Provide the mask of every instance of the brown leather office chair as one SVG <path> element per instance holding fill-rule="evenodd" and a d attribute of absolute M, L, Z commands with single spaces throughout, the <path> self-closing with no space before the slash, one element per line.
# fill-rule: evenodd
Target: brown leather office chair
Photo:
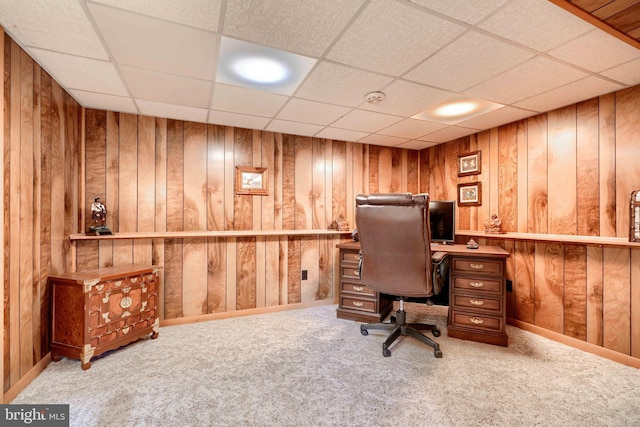
<path fill-rule="evenodd" d="M 404 303 L 407 298 L 416 297 L 431 297 L 439 293 L 445 280 L 446 268 L 446 253 L 438 252 L 432 255 L 430 244 L 429 211 L 429 196 L 425 194 L 418 195 L 406 194 L 374 194 L 370 195 L 357 195 L 356 200 L 356 221 L 361 249 L 361 259 L 360 263 L 362 283 L 379 292 L 397 297 L 399 301 L 399 308 L 389 323 L 374 323 L 361 325 L 361 333 L 366 336 L 371 329 L 393 330 L 382 346 L 383 356 L 387 357 L 391 355 L 389 347 L 400 335 L 409 335 L 432 347 L 436 358 L 443 357 L 439 345 L 419 331 L 431 331 L 435 337 L 441 336 L 440 330 L 434 325 L 414 323 L 407 324 Z M 434 269 L 435 262 L 439 267 Z"/>

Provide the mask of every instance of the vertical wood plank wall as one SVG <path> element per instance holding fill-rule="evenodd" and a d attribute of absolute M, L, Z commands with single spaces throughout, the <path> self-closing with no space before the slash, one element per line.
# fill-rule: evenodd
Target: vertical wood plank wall
<path fill-rule="evenodd" d="M 80 126 L 81 107 L 6 34 L 3 38 L 4 54 L 3 177 L 3 220 L 4 270 L 3 391 L 7 390 L 19 380 L 49 352 L 50 336 L 50 291 L 47 281 L 49 274 L 69 271 L 72 265 L 68 234 L 78 232 L 78 210 Z"/>
<path fill-rule="evenodd" d="M 421 191 L 431 193 L 433 198 L 455 200 L 458 182 L 482 181 L 482 206 L 458 207 L 457 228 L 461 230 L 483 230 L 485 221 L 495 212 L 502 219 L 505 231 L 628 238 L 630 194 L 640 188 L 640 85 L 483 132 L 421 151 Z M 500 246 L 511 252 L 506 277 L 513 282 L 513 291 L 508 294 L 508 313 L 509 317 L 634 357 L 640 357 L 640 248 L 623 248 L 527 241 L 513 241 L 497 238 L 481 238 L 480 243 Z M 482 150 L 481 175 L 457 178 L 457 155 L 474 150 Z M 461 243 L 469 239 L 464 236 L 458 236 Z"/>

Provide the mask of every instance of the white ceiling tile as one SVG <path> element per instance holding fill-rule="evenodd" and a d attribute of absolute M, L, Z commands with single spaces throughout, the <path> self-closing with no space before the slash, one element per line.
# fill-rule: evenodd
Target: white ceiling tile
<path fill-rule="evenodd" d="M 450 126 L 450 127 L 437 131 L 419 138 L 417 139 L 431 142 L 444 143 L 455 139 L 475 133 L 479 132 L 479 129 L 473 129 L 456 126 Z"/>
<path fill-rule="evenodd" d="M 405 4 L 382 0 L 372 0 L 327 54 L 328 59 L 362 68 L 396 76 L 401 75 L 465 31 L 464 27 L 434 16 Z"/>
<path fill-rule="evenodd" d="M 471 24 L 475 24 L 493 12 L 509 0 L 484 0 L 480 1 L 458 0 L 408 0 L 412 2 L 464 22 Z"/>
<path fill-rule="evenodd" d="M 315 135 L 316 137 L 335 140 L 346 141 L 358 141 L 363 138 L 370 134 L 369 133 L 328 127 L 325 128 Z"/>
<path fill-rule="evenodd" d="M 530 98 L 514 104 L 515 106 L 531 110 L 543 112 L 551 110 L 607 93 L 622 89 L 622 86 L 597 77 L 590 76 L 583 79 Z"/>
<path fill-rule="evenodd" d="M 600 74 L 620 82 L 624 83 L 628 85 L 635 85 L 640 84 L 640 59 L 638 59 L 618 66 L 602 72 Z"/>
<path fill-rule="evenodd" d="M 137 109 L 131 98 L 127 97 L 117 96 L 80 90 L 72 89 L 70 91 L 72 95 L 83 107 L 88 108 L 101 109 L 109 111 L 124 112 L 124 113 L 137 114 Z"/>
<path fill-rule="evenodd" d="M 579 37 L 559 47 L 550 50 L 547 54 L 591 71 L 598 72 L 616 65 L 640 58 L 640 50 L 600 30 L 596 30 Z M 592 54 L 595 51 L 600 53 L 596 55 Z"/>
<path fill-rule="evenodd" d="M 341 117 L 350 111 L 350 108 L 294 98 L 292 98 L 280 112 L 276 117 L 280 119 L 322 125 L 328 125 Z"/>
<path fill-rule="evenodd" d="M 271 117 L 275 115 L 282 107 L 287 100 L 286 96 L 237 87 L 217 83 L 215 87 L 211 108 L 217 110 L 260 116 Z"/>
<path fill-rule="evenodd" d="M 113 6 L 130 11 L 186 25 L 211 31 L 217 31 L 218 27 L 220 8 L 222 0 L 182 0 L 178 1 L 172 0 L 90 0 L 94 2 Z"/>
<path fill-rule="evenodd" d="M 251 116 L 246 114 L 232 113 L 214 110 L 210 110 L 209 114 L 208 123 L 214 124 L 262 130 L 269 123 L 270 119 L 265 117 Z"/>
<path fill-rule="evenodd" d="M 211 90 L 211 82 L 172 75 L 137 68 L 122 66 L 121 71 L 126 82 L 134 97 L 142 99 L 164 103 L 203 108 L 207 108 L 209 103 L 209 98 Z"/>
<path fill-rule="evenodd" d="M 346 129 L 367 132 L 375 132 L 401 120 L 402 120 L 402 117 L 388 115 L 372 112 L 360 110 L 354 110 L 332 124 L 332 126 Z"/>
<path fill-rule="evenodd" d="M 358 107 L 362 109 L 384 113 L 406 116 L 410 116 L 428 107 L 439 103 L 451 97 L 454 93 L 402 80 L 397 80 L 383 90 L 386 96 L 382 102 L 370 104 L 365 101 Z"/>
<path fill-rule="evenodd" d="M 540 51 L 545 51 L 560 45 L 593 29 L 591 25 L 547 0 L 512 0 L 511 2 L 484 21 L 477 25 L 481 28 L 510 40 Z"/>
<path fill-rule="evenodd" d="M 68 89 L 78 89 L 93 92 L 97 92 L 120 96 L 128 96 L 127 90 L 113 65 L 108 62 L 69 55 L 38 49 L 31 49 L 32 53 L 39 64 L 63 86 Z"/>
<path fill-rule="evenodd" d="M 393 79 L 388 77 L 336 64 L 325 62 L 320 62 L 298 89 L 295 94 L 296 97 L 304 98 L 343 106 L 355 107 L 361 103 L 367 93 L 378 90 L 389 84 Z"/>
<path fill-rule="evenodd" d="M 360 140 L 360 142 L 374 145 L 395 147 L 396 146 L 407 142 L 410 140 L 407 138 L 402 138 L 391 136 L 375 134 L 372 134 Z"/>
<path fill-rule="evenodd" d="M 108 60 L 109 58 L 78 0 L 10 0 L 0 1 L 0 15 L 4 29 L 8 33 L 23 46 L 33 47 L 97 59 Z"/>
<path fill-rule="evenodd" d="M 455 91 L 461 91 L 496 75 L 534 56 L 532 52 L 475 31 L 469 31 L 402 77 L 407 79 Z"/>
<path fill-rule="evenodd" d="M 237 0 L 227 0 L 224 28 L 224 34 L 229 36 L 262 44 L 272 47 L 315 57 L 321 56 L 361 6 L 364 0 L 351 0 L 346 2 L 342 0 L 263 0 L 259 1 Z"/>
<path fill-rule="evenodd" d="M 323 126 L 319 126 L 310 124 L 295 122 L 274 119 L 267 125 L 266 130 L 270 131 L 296 135 L 309 136 L 313 136 L 321 130 Z"/>
<path fill-rule="evenodd" d="M 136 102 L 140 110 L 140 114 L 148 116 L 161 117 L 173 119 L 205 123 L 208 110 L 204 109 L 157 102 L 137 99 Z"/>
<path fill-rule="evenodd" d="M 213 79 L 216 63 L 215 59 L 218 46 L 218 35 L 205 31 L 148 17 L 102 5 L 88 3 L 89 8 L 115 60 L 122 64 L 160 72 L 205 80 Z"/>
<path fill-rule="evenodd" d="M 433 142 L 429 142 L 417 140 L 411 140 L 407 142 L 399 145 L 396 147 L 401 148 L 415 150 L 420 150 L 437 145 L 440 143 Z"/>
<path fill-rule="evenodd" d="M 538 114 L 538 112 L 536 111 L 525 110 L 508 106 L 504 107 L 459 123 L 460 126 L 479 129 L 488 129 L 523 119 Z"/>
<path fill-rule="evenodd" d="M 405 138 L 417 138 L 444 128 L 448 126 L 447 124 L 438 123 L 421 120 L 411 119 L 406 119 L 377 132 L 383 135 L 387 135 Z"/>
<path fill-rule="evenodd" d="M 538 56 L 516 67 L 465 91 L 466 93 L 505 104 L 511 104 L 526 98 L 540 94 L 554 88 L 585 77 L 586 73 L 541 56 Z"/>

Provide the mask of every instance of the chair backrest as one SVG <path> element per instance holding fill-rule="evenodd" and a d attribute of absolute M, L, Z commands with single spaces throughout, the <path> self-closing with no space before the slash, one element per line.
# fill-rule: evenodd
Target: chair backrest
<path fill-rule="evenodd" d="M 427 194 L 416 195 L 408 194 L 385 194 L 357 195 L 356 200 L 356 221 L 362 256 L 362 282 L 376 291 L 396 296 L 417 297 L 429 297 L 434 295 L 434 288 L 432 282 L 432 263 L 430 243 L 429 214 L 429 198 Z"/>

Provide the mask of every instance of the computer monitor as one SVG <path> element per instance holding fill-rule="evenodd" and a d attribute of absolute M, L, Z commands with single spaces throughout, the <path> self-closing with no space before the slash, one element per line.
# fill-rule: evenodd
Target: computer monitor
<path fill-rule="evenodd" d="M 435 243 L 452 244 L 455 242 L 455 201 L 448 201 L 430 200 L 430 221 L 431 241 Z"/>

